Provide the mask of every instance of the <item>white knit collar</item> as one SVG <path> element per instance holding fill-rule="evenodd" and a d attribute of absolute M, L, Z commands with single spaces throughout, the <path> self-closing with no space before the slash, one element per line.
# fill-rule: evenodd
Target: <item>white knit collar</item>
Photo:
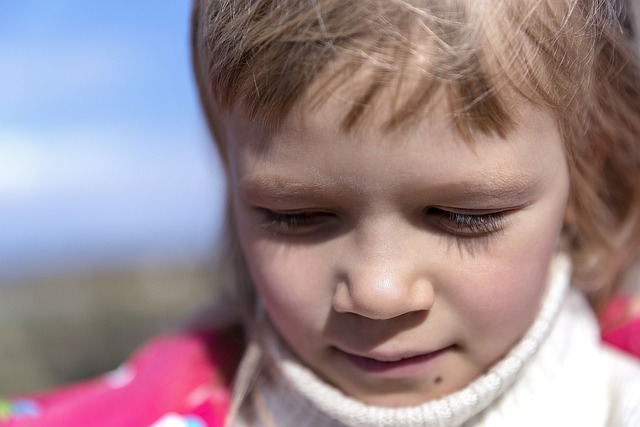
<path fill-rule="evenodd" d="M 499 397 L 515 382 L 525 365 L 536 353 L 548 335 L 564 299 L 569 286 L 570 264 L 566 256 L 560 255 L 554 259 L 550 272 L 549 285 L 539 313 L 529 330 L 504 358 L 499 361 L 487 372 L 462 389 L 437 400 L 413 407 L 393 408 L 368 405 L 347 396 L 339 390 L 320 379 L 310 370 L 299 362 L 288 352 L 273 346 L 269 352 L 273 362 L 283 375 L 286 384 L 274 385 L 263 384 L 257 392 L 265 398 L 267 405 L 276 412 L 286 412 L 292 397 L 299 401 L 302 396 L 322 413 L 348 427 L 395 426 L 425 427 L 432 426 L 446 427 L 459 426 L 490 405 Z"/>

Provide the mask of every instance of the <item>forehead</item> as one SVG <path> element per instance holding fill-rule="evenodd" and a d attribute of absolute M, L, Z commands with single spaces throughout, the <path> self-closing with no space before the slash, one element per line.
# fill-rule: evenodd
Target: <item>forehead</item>
<path fill-rule="evenodd" d="M 377 117 L 385 114 L 386 105 L 380 105 L 356 128 L 346 131 L 337 124 L 351 104 L 346 95 L 337 93 L 312 109 L 294 109 L 276 132 L 266 132 L 260 125 L 245 118 L 239 114 L 231 114 L 228 121 L 229 165 L 233 186 L 242 189 L 245 183 L 257 183 L 254 189 L 268 189 L 273 193 L 279 186 L 296 193 L 301 188 L 327 187 L 344 189 L 345 193 L 355 196 L 362 191 L 379 194 L 404 192 L 413 187 L 412 181 L 423 183 L 422 188 L 436 188 L 442 193 L 452 189 L 462 198 L 466 193 L 460 187 L 469 186 L 475 188 L 471 193 L 490 195 L 491 189 L 499 188 L 512 195 L 532 182 L 539 185 L 552 177 L 564 167 L 564 154 L 557 127 L 551 114 L 547 111 L 525 103 L 514 106 L 518 120 L 514 129 L 505 136 L 493 135 L 479 135 L 471 142 L 463 138 L 456 129 L 448 109 L 444 102 L 437 103 L 427 116 L 414 125 L 386 132 L 381 132 Z"/>
<path fill-rule="evenodd" d="M 330 109 L 334 113 L 333 122 L 345 132 L 372 128 L 381 133 L 390 133 L 418 127 L 435 114 L 455 128 L 463 138 L 471 140 L 474 134 L 492 134 L 505 135 L 513 126 L 517 118 L 517 111 L 512 104 L 533 102 L 522 97 L 508 84 L 496 88 L 486 79 L 479 63 L 469 59 L 456 59 L 465 63 L 444 76 L 442 66 L 434 62 L 434 55 L 423 52 L 429 50 L 428 44 L 413 53 L 412 57 L 404 59 L 400 70 L 380 65 L 374 58 L 362 63 L 353 63 L 352 58 L 339 58 L 328 65 L 311 83 L 281 123 L 286 124 L 305 117 L 313 117 L 318 111 Z"/>
<path fill-rule="evenodd" d="M 375 96 L 366 97 L 375 71 L 368 67 L 361 67 L 348 76 L 344 75 L 345 68 L 338 64 L 315 81 L 276 128 L 249 117 L 239 107 L 225 114 L 224 125 L 226 133 L 249 132 L 253 135 L 240 139 L 242 143 L 250 145 L 253 150 L 265 152 L 272 150 L 274 144 L 292 142 L 303 144 L 314 134 L 330 134 L 333 139 L 369 141 L 376 144 L 389 144 L 399 146 L 416 135 L 431 135 L 433 139 L 472 151 L 478 141 L 501 143 L 528 140 L 524 135 L 537 135 L 533 139 L 538 140 L 549 139 L 549 134 L 553 134 L 553 140 L 557 139 L 557 119 L 550 109 L 542 108 L 513 93 L 502 92 L 500 108 L 509 109 L 508 117 L 498 117 L 501 113 L 488 107 L 490 111 L 480 117 L 472 117 L 470 112 L 459 112 L 452 103 L 451 94 L 442 86 L 433 88 L 419 108 L 407 109 L 407 104 L 412 102 L 411 98 L 425 81 L 419 79 L 419 74 L 405 74 L 406 78 L 398 80 L 397 85 L 387 85 L 378 91 Z M 502 124 L 495 126 L 491 123 L 475 127 L 473 121 L 482 119 L 491 122 L 496 119 Z M 345 125 L 354 114 L 358 114 L 358 119 Z M 240 142 L 237 137 L 230 144 Z M 411 115 L 403 120 L 401 115 Z M 363 97 L 367 98 L 367 103 L 362 102 Z"/>

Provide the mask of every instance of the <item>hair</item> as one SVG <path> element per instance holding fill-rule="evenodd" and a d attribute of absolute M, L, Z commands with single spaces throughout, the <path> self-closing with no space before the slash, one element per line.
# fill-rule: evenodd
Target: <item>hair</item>
<path fill-rule="evenodd" d="M 346 132 L 358 126 L 382 96 L 392 95 L 392 111 L 379 129 L 383 132 L 416 123 L 443 93 L 457 129 L 468 140 L 476 133 L 507 135 L 517 121 L 512 104 L 516 98 L 553 111 L 563 140 L 571 178 L 570 200 L 562 239 L 574 265 L 574 284 L 587 292 L 596 307 L 617 287 L 638 257 L 640 240 L 640 68 L 631 41 L 634 35 L 630 9 L 624 2 L 613 0 L 528 0 L 489 3 L 470 0 L 278 0 L 194 0 L 192 38 L 194 68 L 203 108 L 223 159 L 226 155 L 220 112 L 235 110 L 264 125 L 265 130 L 276 131 L 294 106 L 316 104 L 346 82 L 353 86 L 354 100 L 341 125 Z M 229 249 L 238 276 L 245 285 L 250 281 L 234 234 L 233 215 L 229 212 Z M 245 290 L 245 304 L 252 290 Z"/>
<path fill-rule="evenodd" d="M 223 114 L 233 110 L 262 125 L 266 131 L 276 132 L 295 106 L 310 111 L 347 83 L 354 98 L 340 125 L 345 132 L 358 128 L 382 100 L 391 108 L 380 126 L 381 133 L 411 127 L 443 98 L 458 132 L 471 143 L 475 134 L 494 134 L 505 138 L 518 122 L 514 102 L 528 102 L 553 113 L 563 142 L 570 175 L 571 189 L 562 237 L 563 248 L 573 260 L 573 285 L 584 290 L 597 310 L 618 287 L 640 255 L 640 66 L 632 45 L 634 30 L 629 7 L 624 0 L 526 0 L 495 2 L 468 0 L 194 0 L 192 20 L 193 63 L 203 109 L 224 163 L 226 154 Z M 231 207 L 228 202 L 227 262 L 233 278 L 227 283 L 243 318 L 249 343 L 256 329 L 259 308 L 237 239 Z M 259 355 L 244 361 L 255 368 Z"/>

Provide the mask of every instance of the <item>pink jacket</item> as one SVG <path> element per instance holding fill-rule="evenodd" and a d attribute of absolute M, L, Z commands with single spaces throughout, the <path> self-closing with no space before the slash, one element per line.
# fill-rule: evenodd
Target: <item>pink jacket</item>
<path fill-rule="evenodd" d="M 149 342 L 128 361 L 116 370 L 91 380 L 44 393 L 6 400 L 0 399 L 0 427 L 219 427 L 223 426 L 230 402 L 229 386 L 239 358 L 242 345 L 237 332 L 208 332 L 202 333 L 184 332 L 159 337 Z M 624 308 L 624 301 L 615 301 L 603 315 L 603 340 L 640 358 L 640 318 L 621 324 L 615 322 Z"/>
<path fill-rule="evenodd" d="M 149 342 L 130 359 L 116 370 L 91 380 L 44 393 L 6 400 L 0 398 L 0 427 L 7 427 L 223 427 L 230 400 L 229 385 L 239 357 L 240 344 L 238 333 L 207 332 L 203 333 L 183 333 L 161 336 Z"/>
<path fill-rule="evenodd" d="M 621 349 L 633 355 L 640 357 L 640 315 L 628 321 L 626 314 L 628 304 L 628 300 L 624 298 L 614 298 L 607 306 L 601 315 L 600 320 L 603 340 L 613 346 Z"/>

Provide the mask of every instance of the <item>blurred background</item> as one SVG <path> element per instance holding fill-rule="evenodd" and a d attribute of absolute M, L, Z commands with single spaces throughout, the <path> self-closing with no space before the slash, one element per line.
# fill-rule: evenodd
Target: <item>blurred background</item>
<path fill-rule="evenodd" d="M 152 0 L 91 2 L 78 0 L 0 1 L 0 394 L 25 392 L 83 378 L 113 368 L 151 335 L 172 327 L 209 298 L 213 285 L 211 265 L 215 252 L 224 192 L 220 169 L 201 115 L 191 72 L 188 35 L 190 0 L 160 2 Z"/>

